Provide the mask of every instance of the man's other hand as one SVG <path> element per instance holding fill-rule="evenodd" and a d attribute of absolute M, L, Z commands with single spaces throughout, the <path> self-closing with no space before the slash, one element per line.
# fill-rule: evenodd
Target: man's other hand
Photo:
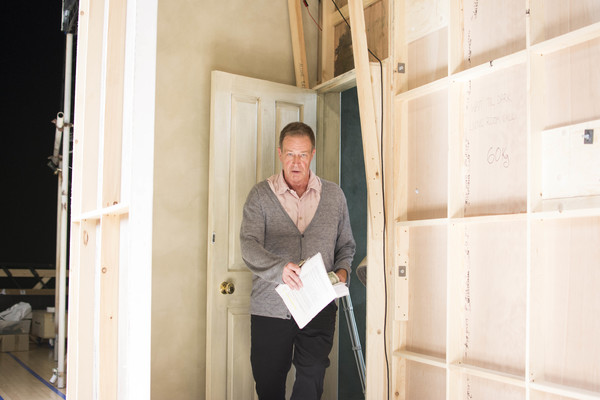
<path fill-rule="evenodd" d="M 302 282 L 299 276 L 300 270 L 301 272 L 301 267 L 291 262 L 284 267 L 282 275 L 282 279 L 283 283 L 288 285 L 291 289 L 296 290 L 302 288 Z"/>

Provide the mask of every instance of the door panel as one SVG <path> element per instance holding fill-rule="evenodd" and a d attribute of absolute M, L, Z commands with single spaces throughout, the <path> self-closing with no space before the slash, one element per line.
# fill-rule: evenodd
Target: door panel
<path fill-rule="evenodd" d="M 279 131 L 289 122 L 302 120 L 316 130 L 316 94 L 310 90 L 214 71 L 212 75 L 209 205 L 209 243 L 207 265 L 207 385 L 206 399 L 250 399 L 254 397 L 254 385 L 250 364 L 250 322 L 249 309 L 252 273 L 245 266 L 240 253 L 239 234 L 243 206 L 247 195 L 254 184 L 267 178 L 280 168 L 276 150 Z M 223 281 L 233 285 L 234 289 L 231 294 L 221 294 L 220 285 Z"/>
<path fill-rule="evenodd" d="M 260 108 L 259 98 L 233 95 L 232 100 L 232 122 L 230 138 L 229 177 L 229 223 L 228 230 L 229 236 L 228 267 L 230 271 L 248 271 L 240 255 L 239 230 L 245 197 L 257 180 L 259 173 L 256 166 L 265 162 L 257 157 L 258 131 L 259 127 L 258 118 Z M 226 156 L 222 152 L 219 157 Z M 272 164 L 269 159 L 266 164 Z"/>

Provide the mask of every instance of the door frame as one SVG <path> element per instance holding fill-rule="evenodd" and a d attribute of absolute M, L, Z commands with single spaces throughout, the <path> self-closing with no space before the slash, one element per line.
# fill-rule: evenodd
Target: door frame
<path fill-rule="evenodd" d="M 319 177 L 340 184 L 341 173 L 340 169 L 341 159 L 341 92 L 356 86 L 356 75 L 354 69 L 333 79 L 313 88 L 317 94 L 317 104 L 316 165 L 316 172 Z M 336 320 L 336 327 L 333 347 L 330 354 L 331 365 L 326 372 L 323 399 L 338 399 L 339 365 L 339 335 L 340 329 L 339 316 Z"/>
<path fill-rule="evenodd" d="M 356 75 L 354 69 L 313 88 L 317 94 L 317 102 L 316 169 L 317 175 L 325 179 L 340 184 L 340 165 L 341 97 L 341 92 L 356 86 Z"/>

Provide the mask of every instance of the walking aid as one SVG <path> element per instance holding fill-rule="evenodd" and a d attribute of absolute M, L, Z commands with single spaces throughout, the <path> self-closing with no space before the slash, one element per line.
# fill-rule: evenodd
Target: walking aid
<path fill-rule="evenodd" d="M 346 320 L 354 354 L 362 387 L 363 395 L 365 392 L 365 373 L 366 369 L 359 336 L 350 295 L 348 295 L 341 298 L 343 308 L 346 316 Z"/>

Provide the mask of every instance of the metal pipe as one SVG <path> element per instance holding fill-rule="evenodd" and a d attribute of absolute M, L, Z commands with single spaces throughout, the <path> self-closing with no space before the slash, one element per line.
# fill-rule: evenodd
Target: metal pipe
<path fill-rule="evenodd" d="M 61 194 L 62 190 L 62 173 L 61 175 L 62 164 L 60 160 L 60 154 L 61 148 L 60 144 L 64 125 L 64 114 L 60 111 L 57 115 L 56 120 L 55 140 L 52 161 L 56 168 L 54 173 L 58 176 L 57 193 L 57 212 L 56 247 L 55 268 L 56 272 L 55 277 L 55 282 L 59 282 L 60 272 L 61 237 L 62 207 L 62 198 Z M 54 318 L 54 324 L 55 328 L 54 332 L 58 332 L 58 320 L 56 312 L 59 302 L 59 291 L 55 289 Z M 58 361 L 58 350 L 56 344 L 56 336 L 53 340 L 53 357 L 54 361 Z"/>
<path fill-rule="evenodd" d="M 350 295 L 342 297 L 342 305 L 345 312 L 347 324 L 353 350 L 362 388 L 364 395 L 366 387 L 366 368 L 358 331 L 356 321 L 354 316 L 353 307 Z"/>
<path fill-rule="evenodd" d="M 62 133 L 64 125 L 64 116 L 63 112 L 58 112 L 55 122 L 56 129 L 55 132 L 55 139 L 53 151 L 51 158 L 54 164 L 58 167 L 60 163 L 59 158 L 61 150 L 60 142 L 61 142 Z"/>
<path fill-rule="evenodd" d="M 67 230 L 69 206 L 69 182 L 70 138 L 71 106 L 71 96 L 73 37 L 73 33 L 66 33 L 66 40 L 65 75 L 64 106 L 64 121 L 62 155 L 62 181 L 61 204 L 62 208 L 61 219 L 61 243 L 59 293 L 59 304 L 57 317 L 59 321 L 57 347 L 58 345 L 58 377 L 57 384 L 58 388 L 65 388 L 65 363 L 66 297 L 66 276 L 67 254 Z"/>

